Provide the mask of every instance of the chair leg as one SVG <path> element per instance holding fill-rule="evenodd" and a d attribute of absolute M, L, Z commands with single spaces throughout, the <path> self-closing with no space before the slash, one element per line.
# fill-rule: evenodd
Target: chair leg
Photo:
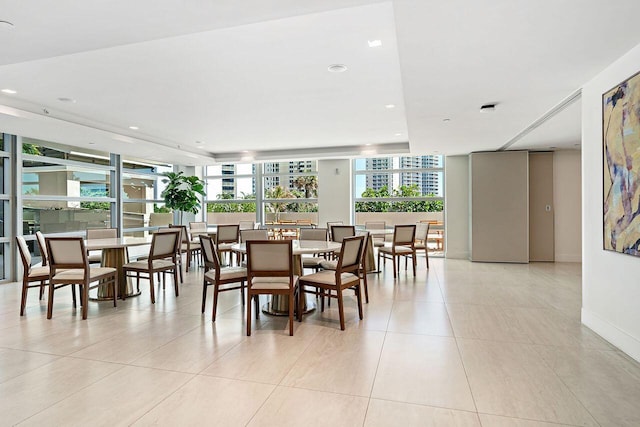
<path fill-rule="evenodd" d="M 246 314 L 247 316 L 246 322 L 247 328 L 247 336 L 251 336 L 251 299 L 252 297 L 250 293 L 248 293 L 247 300 Z"/>
<path fill-rule="evenodd" d="M 289 324 L 290 336 L 293 336 L 294 312 L 294 304 L 295 306 L 293 290 L 292 289 L 289 293 Z"/>
<path fill-rule="evenodd" d="M 339 312 L 340 324 L 341 330 L 345 330 L 344 308 L 343 301 L 343 296 L 342 291 L 341 289 L 337 289 L 337 293 L 338 303 Z"/>
<path fill-rule="evenodd" d="M 302 312 L 304 293 L 304 286 L 301 282 L 298 285 L 298 321 L 302 323 Z"/>
<path fill-rule="evenodd" d="M 203 287 L 202 302 L 201 313 L 204 313 L 205 309 L 207 293 L 207 281 L 205 280 L 203 280 Z"/>
<path fill-rule="evenodd" d="M 259 294 L 255 294 L 257 295 L 254 295 L 255 313 L 256 320 L 260 319 L 259 318 L 260 305 L 259 298 Z"/>
<path fill-rule="evenodd" d="M 28 286 L 28 280 L 25 278 L 23 278 L 21 297 L 20 316 L 23 316 L 26 305 Z M 42 293 L 42 285 L 41 288 L 40 292 Z"/>
<path fill-rule="evenodd" d="M 85 285 L 81 285 L 81 292 L 83 304 L 82 311 L 82 319 L 85 320 L 87 319 L 88 309 L 88 284 L 83 284 Z"/>
<path fill-rule="evenodd" d="M 416 265 L 417 263 L 416 254 L 415 251 L 411 257 L 412 259 L 413 274 L 414 278 L 416 275 Z"/>
<path fill-rule="evenodd" d="M 245 282 L 243 279 L 241 282 L 241 286 L 240 291 L 241 289 L 241 296 L 242 304 L 244 307 L 245 303 Z"/>
<path fill-rule="evenodd" d="M 427 249 L 425 248 L 426 267 L 428 270 L 429 268 L 429 257 Z"/>
<path fill-rule="evenodd" d="M 363 284 L 365 296 L 365 301 L 368 305 L 369 302 L 368 289 L 368 284 L 367 273 L 368 272 L 364 271 L 363 278 Z"/>
<path fill-rule="evenodd" d="M 41 281 L 41 283 L 39 291 L 39 300 L 42 300 L 44 293 L 44 285 L 45 287 L 44 281 Z"/>
<path fill-rule="evenodd" d="M 356 293 L 358 306 L 359 318 L 361 320 L 363 319 L 363 315 L 362 298 L 361 294 L 362 288 L 360 284 L 359 283 L 356 287 Z"/>
<path fill-rule="evenodd" d="M 119 286 L 117 273 L 114 277 L 113 284 L 113 303 L 114 307 L 117 307 L 117 302 Z"/>
<path fill-rule="evenodd" d="M 150 296 L 152 304 L 156 303 L 155 302 L 155 288 L 154 277 L 153 272 L 150 272 L 149 276 L 150 288 Z"/>
<path fill-rule="evenodd" d="M 212 317 L 212 321 L 215 322 L 216 318 L 217 307 L 219 291 L 219 288 L 217 284 L 213 284 L 214 288 L 213 302 Z"/>
<path fill-rule="evenodd" d="M 174 266 L 173 273 L 173 279 L 174 283 L 175 295 L 177 298 L 179 295 L 179 288 L 178 275 L 176 270 Z M 164 275 L 164 272 L 163 273 Z"/>
<path fill-rule="evenodd" d="M 52 284 L 50 284 L 49 289 L 48 301 L 47 312 L 47 319 L 51 319 L 52 317 L 53 302 L 55 286 Z M 74 308 L 75 306 L 75 300 L 74 302 Z M 74 295 L 75 297 L 75 292 Z"/>
<path fill-rule="evenodd" d="M 394 280 L 397 276 L 396 265 L 396 258 L 397 258 L 395 254 L 392 255 L 393 268 L 393 272 Z"/>
<path fill-rule="evenodd" d="M 76 300 L 75 284 L 72 284 L 71 287 L 72 296 L 73 306 L 74 310 L 77 307 Z"/>
<path fill-rule="evenodd" d="M 186 270 L 185 270 L 188 274 L 189 270 L 191 257 L 191 253 L 189 252 L 190 251 L 186 252 Z"/>

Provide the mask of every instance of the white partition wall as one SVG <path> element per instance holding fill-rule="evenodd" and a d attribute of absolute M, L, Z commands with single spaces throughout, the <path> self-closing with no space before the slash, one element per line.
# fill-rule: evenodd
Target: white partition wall
<path fill-rule="evenodd" d="M 320 184 L 318 192 L 318 227 L 324 227 L 328 221 L 343 221 L 345 225 L 352 223 L 352 186 L 351 159 L 333 159 L 331 160 L 318 160 L 318 180 Z"/>
<path fill-rule="evenodd" d="M 583 226 L 582 230 L 583 242 L 583 298 L 582 319 L 583 323 L 640 362 L 640 311 L 638 307 L 640 299 L 640 258 L 603 250 L 603 184 L 602 129 L 602 95 L 618 84 L 640 71 L 640 44 L 610 66 L 584 86 L 582 94 L 582 121 L 583 127 L 582 160 L 583 179 L 582 183 L 583 211 Z"/>
<path fill-rule="evenodd" d="M 446 251 L 445 256 L 448 258 L 467 259 L 470 257 L 469 236 L 469 224 L 470 220 L 469 199 L 469 155 L 462 156 L 448 156 L 446 159 L 445 180 L 446 184 L 445 191 L 445 197 L 446 203 L 445 207 L 446 241 Z"/>

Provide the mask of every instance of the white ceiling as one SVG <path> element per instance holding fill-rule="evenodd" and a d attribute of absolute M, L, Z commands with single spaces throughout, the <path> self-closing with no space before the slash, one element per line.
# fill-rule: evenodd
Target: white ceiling
<path fill-rule="evenodd" d="M 27 2 L 0 0 L 0 19 L 14 22 L 14 29 L 0 28 L 0 88 L 16 89 L 16 95 L 0 94 L 0 131 L 172 163 L 205 164 L 217 159 L 268 158 L 292 148 L 343 155 L 387 149 L 395 143 L 400 151 L 408 140 L 412 154 L 464 154 L 472 151 L 497 150 L 640 41 L 640 30 L 634 19 L 640 15 L 640 1 L 560 0 L 400 0 L 381 2 L 358 0 L 244 0 L 240 9 L 237 1 L 119 0 L 88 2 L 34 0 Z M 574 148 L 580 140 L 580 105 L 579 101 L 512 144 L 510 149 Z M 481 115 L 478 108 L 489 101 L 498 103 L 495 113 Z M 327 65 L 345 63 L 349 70 L 339 74 L 327 72 Z M 369 48 L 367 40 L 381 39 L 383 47 Z M 73 98 L 75 103 L 58 101 L 60 97 Z"/>

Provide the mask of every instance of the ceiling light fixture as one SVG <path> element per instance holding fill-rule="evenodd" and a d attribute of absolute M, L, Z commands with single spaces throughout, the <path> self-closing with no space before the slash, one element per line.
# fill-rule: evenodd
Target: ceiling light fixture
<path fill-rule="evenodd" d="M 11 29 L 15 28 L 14 27 L 14 24 L 8 21 L 4 20 L 0 20 L 0 28 Z"/>
<path fill-rule="evenodd" d="M 8 89 L 2 89 L 1 92 L 8 94 L 16 94 L 17 92 L 17 91 L 10 89 L 6 88 Z"/>
<path fill-rule="evenodd" d="M 61 102 L 73 103 L 76 103 L 76 100 L 72 98 L 64 97 L 60 97 L 56 99 Z"/>
<path fill-rule="evenodd" d="M 129 126 L 129 129 L 133 130 L 137 130 L 140 128 L 137 126 Z"/>
<path fill-rule="evenodd" d="M 333 64 L 328 66 L 328 71 L 334 73 L 340 73 L 344 72 L 348 69 L 346 65 L 342 64 Z"/>
<path fill-rule="evenodd" d="M 386 107 L 384 108 L 388 109 L 392 109 L 396 107 L 395 104 L 388 104 L 384 106 Z"/>
<path fill-rule="evenodd" d="M 368 40 L 368 45 L 370 48 L 381 47 L 382 45 L 382 41 L 377 39 L 375 40 Z"/>
<path fill-rule="evenodd" d="M 489 104 L 485 104 L 480 107 L 480 112 L 485 113 L 490 112 L 494 112 L 496 109 L 496 103 L 487 103 Z"/>
<path fill-rule="evenodd" d="M 396 135 L 394 136 L 401 136 L 404 134 L 399 132 L 394 134 Z"/>
<path fill-rule="evenodd" d="M 198 144 L 203 144 L 203 142 L 198 140 L 196 140 L 195 143 Z"/>
<path fill-rule="evenodd" d="M 443 122 L 447 123 L 451 121 L 451 119 L 449 118 L 445 118 L 444 117 Z"/>

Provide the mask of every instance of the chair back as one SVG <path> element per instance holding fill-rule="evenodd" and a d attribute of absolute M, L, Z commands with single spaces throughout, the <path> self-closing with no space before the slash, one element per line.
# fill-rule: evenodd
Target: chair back
<path fill-rule="evenodd" d="M 181 233 L 176 227 L 167 229 L 169 231 L 164 231 L 153 234 L 150 252 L 148 258 L 150 263 L 155 259 L 163 259 L 176 256 L 180 246 L 180 237 Z"/>
<path fill-rule="evenodd" d="M 396 225 L 394 231 L 393 244 L 396 246 L 409 246 L 413 247 L 415 238 L 416 228 L 415 223 L 410 225 Z"/>
<path fill-rule="evenodd" d="M 327 239 L 327 229 L 323 228 L 300 228 L 299 240 L 303 240 L 326 241 Z"/>
<path fill-rule="evenodd" d="M 335 225 L 331 229 L 332 241 L 337 242 L 342 242 L 344 238 L 348 237 L 352 237 L 356 235 L 355 226 Z"/>
<path fill-rule="evenodd" d="M 96 228 L 94 229 L 86 229 L 86 239 L 88 240 L 95 239 L 118 238 L 118 228 Z"/>
<path fill-rule="evenodd" d="M 49 256 L 51 275 L 54 276 L 57 269 L 84 269 L 87 275 L 89 270 L 86 248 L 82 237 L 49 237 L 45 239 Z"/>
<path fill-rule="evenodd" d="M 292 241 L 288 240 L 271 240 L 259 241 L 251 240 L 246 242 L 247 248 L 247 270 L 249 276 L 282 277 L 287 276 L 293 279 L 293 262 Z"/>
<path fill-rule="evenodd" d="M 338 262 L 336 269 L 336 275 L 338 276 L 343 272 L 355 271 L 360 269 L 362 252 L 363 252 L 364 240 L 364 236 L 354 236 L 350 237 L 346 237 L 343 239 Z"/>
<path fill-rule="evenodd" d="M 207 223 L 205 222 L 189 222 L 189 228 L 191 233 L 198 232 L 206 232 L 207 230 Z"/>
<path fill-rule="evenodd" d="M 249 240 L 268 240 L 268 231 L 265 229 L 240 229 L 240 238 L 241 242 L 245 242 Z"/>
<path fill-rule="evenodd" d="M 29 250 L 25 240 L 23 236 L 16 236 L 17 245 L 19 250 L 23 265 L 24 271 L 24 275 L 27 277 L 31 269 L 31 264 L 32 258 Z"/>
<path fill-rule="evenodd" d="M 422 241 L 426 243 L 427 238 L 430 224 L 429 223 L 418 222 L 416 225 L 415 240 L 418 241 Z"/>
<path fill-rule="evenodd" d="M 191 239 L 189 232 L 186 226 L 184 225 L 176 225 L 170 224 L 169 227 L 171 229 L 179 229 L 181 230 L 181 234 L 180 236 L 181 242 L 188 245 L 190 243 Z"/>
<path fill-rule="evenodd" d="M 42 259 L 42 266 L 44 266 L 48 265 L 48 254 L 47 252 L 45 238 L 41 231 L 37 231 L 35 234 L 40 251 Z"/>
<path fill-rule="evenodd" d="M 386 228 L 386 222 L 384 221 L 371 221 L 369 222 L 365 222 L 365 228 L 368 229 L 372 229 L 377 230 Z"/>
<path fill-rule="evenodd" d="M 234 243 L 238 242 L 239 236 L 239 225 L 218 225 L 217 229 L 216 238 L 218 244 L 223 243 Z"/>
<path fill-rule="evenodd" d="M 254 229 L 255 227 L 255 225 L 254 221 L 239 221 L 239 225 L 238 225 L 240 230 L 247 230 Z"/>
<path fill-rule="evenodd" d="M 363 236 L 364 240 L 362 247 L 361 260 L 361 267 L 364 273 L 366 274 L 367 269 L 367 265 L 366 261 L 367 257 L 366 254 L 368 247 L 370 243 L 369 234 L 370 233 L 366 231 L 362 231 L 357 233 L 358 236 Z"/>
<path fill-rule="evenodd" d="M 343 225 L 343 221 L 328 221 L 326 224 L 326 226 L 328 230 L 328 234 L 329 240 L 333 241 L 332 236 L 332 230 L 331 230 L 333 225 Z"/>
<path fill-rule="evenodd" d="M 221 267 L 220 262 L 217 251 L 215 249 L 215 245 L 214 241 L 211 237 L 204 235 L 200 235 L 199 237 L 204 258 L 205 267 L 207 270 L 212 269 L 216 270 L 218 273 Z"/>

